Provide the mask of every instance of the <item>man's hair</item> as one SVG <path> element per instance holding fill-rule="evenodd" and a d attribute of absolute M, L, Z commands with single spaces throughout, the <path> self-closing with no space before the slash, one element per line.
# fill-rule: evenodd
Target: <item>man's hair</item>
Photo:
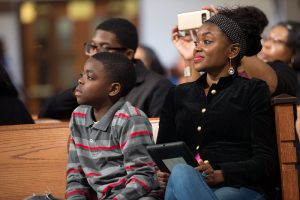
<path fill-rule="evenodd" d="M 108 77 L 111 82 L 111 83 L 116 82 L 120 83 L 121 87 L 121 91 L 118 97 L 122 97 L 126 96 L 135 85 L 136 81 L 136 77 L 135 68 L 132 61 L 128 59 L 125 55 L 116 53 L 103 52 L 99 52 L 91 57 L 102 63 L 104 70 Z"/>
<path fill-rule="evenodd" d="M 100 24 L 96 27 L 96 30 L 102 30 L 110 32 L 116 35 L 116 37 L 118 41 L 122 46 L 123 47 L 131 49 L 135 51 L 136 51 L 138 44 L 138 35 L 137 30 L 134 24 L 133 24 L 129 21 L 125 19 L 119 18 L 112 18 L 107 20 L 106 20 Z"/>

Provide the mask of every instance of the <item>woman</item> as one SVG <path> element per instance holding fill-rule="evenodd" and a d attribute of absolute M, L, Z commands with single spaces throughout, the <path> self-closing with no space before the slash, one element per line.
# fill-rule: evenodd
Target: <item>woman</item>
<path fill-rule="evenodd" d="M 176 29 L 173 34 L 173 42 L 185 60 L 199 72 L 205 72 L 199 79 L 193 82 L 180 85 L 170 91 L 167 96 L 161 114 L 157 143 L 173 142 L 181 140 L 186 142 L 195 156 L 200 157 L 199 166 L 194 169 L 187 165 L 176 165 L 171 174 L 159 172 L 158 176 L 161 187 L 166 187 L 165 199 L 190 199 L 249 200 L 256 199 L 265 200 L 273 197 L 275 186 L 277 160 L 274 129 L 270 103 L 270 94 L 267 84 L 263 81 L 256 79 L 247 79 L 237 75 L 237 69 L 243 56 L 251 56 L 256 54 L 261 50 L 260 35 L 260 28 L 253 18 L 255 14 L 250 7 L 238 7 L 234 9 L 220 9 L 218 13 L 205 22 L 199 29 L 197 35 L 197 42 L 193 54 L 188 51 L 190 43 L 183 39 L 179 38 Z"/>
<path fill-rule="evenodd" d="M 268 36 L 263 38 L 263 47 L 260 56 L 263 60 L 268 61 L 274 61 L 278 60 L 282 61 L 286 63 L 291 67 L 296 70 L 300 70 L 300 23 L 292 21 L 288 21 L 284 22 L 281 22 L 273 26 Z"/>
<path fill-rule="evenodd" d="M 260 56 L 263 60 L 270 62 L 284 62 L 286 66 L 292 68 L 297 74 L 298 81 L 297 100 L 297 115 L 300 116 L 300 105 L 299 107 L 300 101 L 300 23 L 292 21 L 288 21 L 284 22 L 281 22 L 273 26 L 268 36 L 263 38 L 263 47 Z M 297 117 L 296 127 L 299 139 L 300 137 L 300 121 L 299 117 Z"/>

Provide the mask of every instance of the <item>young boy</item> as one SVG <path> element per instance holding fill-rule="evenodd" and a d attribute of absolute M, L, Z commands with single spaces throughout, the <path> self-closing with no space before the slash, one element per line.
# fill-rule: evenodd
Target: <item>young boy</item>
<path fill-rule="evenodd" d="M 155 196 L 155 189 L 159 188 L 155 173 L 154 164 L 147 152 L 146 146 L 154 143 L 152 135 L 152 130 L 151 125 L 146 116 L 142 111 L 125 101 L 123 97 L 134 87 L 136 79 L 135 73 L 135 69 L 132 62 L 122 54 L 102 52 L 94 55 L 87 60 L 75 91 L 75 95 L 80 105 L 73 111 L 70 123 L 71 135 L 69 151 L 69 157 L 67 169 L 67 184 L 66 195 L 67 199 L 90 199 L 92 193 L 97 192 L 97 199 L 108 199 L 119 200 L 128 199 L 132 200 L 141 198 L 152 199 L 144 196 Z"/>

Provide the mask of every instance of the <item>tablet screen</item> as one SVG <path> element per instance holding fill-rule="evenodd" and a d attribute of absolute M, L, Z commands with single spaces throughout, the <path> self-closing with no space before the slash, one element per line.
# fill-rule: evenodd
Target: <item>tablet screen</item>
<path fill-rule="evenodd" d="M 172 171 L 173 167 L 176 167 L 174 166 L 181 163 L 183 164 L 187 164 L 183 157 L 176 157 L 178 158 L 174 158 L 164 159 L 162 160 L 164 164 L 165 164 L 169 171 Z"/>

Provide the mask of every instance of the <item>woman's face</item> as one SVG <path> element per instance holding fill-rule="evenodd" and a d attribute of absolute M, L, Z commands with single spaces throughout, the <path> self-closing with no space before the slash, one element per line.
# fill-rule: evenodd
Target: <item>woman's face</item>
<path fill-rule="evenodd" d="M 215 25 L 211 23 L 204 23 L 199 30 L 197 34 L 197 44 L 194 50 L 194 57 L 195 69 L 200 72 L 200 71 L 211 72 L 211 73 L 215 72 L 219 72 L 225 69 L 228 64 L 228 54 L 230 47 L 230 42 L 224 33 Z"/>
<path fill-rule="evenodd" d="M 289 64 L 293 55 L 293 50 L 286 45 L 288 38 L 288 31 L 285 27 L 281 26 L 274 26 L 271 31 L 267 37 L 263 39 L 263 47 L 260 53 L 259 54 L 260 58 L 264 60 L 265 61 L 271 61 L 280 60 Z"/>

